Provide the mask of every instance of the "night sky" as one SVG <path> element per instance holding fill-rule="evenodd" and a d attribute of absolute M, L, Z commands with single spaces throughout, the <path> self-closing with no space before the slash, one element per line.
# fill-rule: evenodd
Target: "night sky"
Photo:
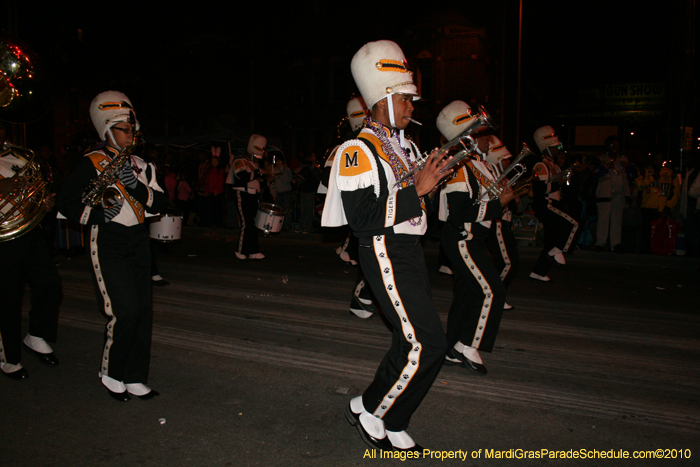
<path fill-rule="evenodd" d="M 2 11 L 11 11 L 14 22 L 11 30 L 41 57 L 52 74 L 54 92 L 63 93 L 78 88 L 92 95 L 108 88 L 122 89 L 134 101 L 172 99 L 181 105 L 177 112 L 191 116 L 235 112 L 246 98 L 246 84 L 251 78 L 265 82 L 266 101 L 283 103 L 291 98 L 288 83 L 294 56 L 304 60 L 338 55 L 348 60 L 348 83 L 351 88 L 349 60 L 361 45 L 371 40 L 392 39 L 400 43 L 414 27 L 440 15 L 461 15 L 470 26 L 486 28 L 493 60 L 499 60 L 505 44 L 508 93 L 515 96 L 518 11 L 518 1 L 466 1 L 454 2 L 338 2 L 318 1 L 289 3 L 273 8 L 270 2 L 256 2 L 243 8 L 233 1 L 224 11 L 221 2 L 190 2 L 180 9 L 172 2 L 113 3 L 97 2 L 53 2 L 38 9 L 33 1 L 1 1 Z M 577 88 L 611 83 L 664 81 L 672 79 L 681 49 L 678 23 L 682 18 L 680 1 L 669 7 L 626 1 L 563 2 L 546 0 L 525 2 L 523 20 L 522 115 L 553 114 Z M 247 68 L 250 63 L 256 63 L 254 71 Z M 157 107 L 146 107 L 154 113 Z"/>

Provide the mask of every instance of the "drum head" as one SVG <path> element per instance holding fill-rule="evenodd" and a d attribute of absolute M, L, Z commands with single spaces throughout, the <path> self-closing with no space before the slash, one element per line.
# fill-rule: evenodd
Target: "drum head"
<path fill-rule="evenodd" d="M 281 207 L 277 205 L 270 203 L 260 203 L 259 206 L 259 210 L 261 210 L 269 214 L 280 215 L 284 215 L 285 213 L 284 209 Z"/>

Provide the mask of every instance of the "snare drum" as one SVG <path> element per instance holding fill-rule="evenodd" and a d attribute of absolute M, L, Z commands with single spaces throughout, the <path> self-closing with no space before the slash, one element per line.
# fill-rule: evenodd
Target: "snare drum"
<path fill-rule="evenodd" d="M 268 203 L 261 203 L 259 206 L 255 221 L 255 225 L 266 234 L 279 232 L 281 230 L 285 214 L 285 211 L 280 207 L 276 205 Z"/>
<path fill-rule="evenodd" d="M 149 226 L 150 238 L 164 242 L 169 242 L 181 239 L 182 216 L 177 216 L 170 214 L 164 214 L 158 217 L 154 217 Z"/>

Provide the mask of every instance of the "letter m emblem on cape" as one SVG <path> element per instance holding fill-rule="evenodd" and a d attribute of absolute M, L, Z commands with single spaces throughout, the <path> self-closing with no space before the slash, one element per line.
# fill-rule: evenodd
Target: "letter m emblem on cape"
<path fill-rule="evenodd" d="M 356 150 L 352 156 L 350 156 L 349 152 L 345 152 L 345 168 L 356 167 L 358 167 L 358 153 Z"/>

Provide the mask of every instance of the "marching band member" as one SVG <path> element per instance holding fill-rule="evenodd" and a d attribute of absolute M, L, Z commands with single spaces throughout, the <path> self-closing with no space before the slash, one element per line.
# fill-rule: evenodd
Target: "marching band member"
<path fill-rule="evenodd" d="M 552 126 L 544 126 L 537 129 L 534 134 L 535 141 L 542 155 L 542 160 L 533 167 L 533 174 L 537 176 L 533 181 L 532 187 L 533 195 L 533 207 L 537 217 L 544 227 L 544 246 L 529 278 L 547 283 L 551 280 L 547 274 L 553 262 L 560 268 L 566 268 L 566 262 L 563 254 L 569 250 L 578 228 L 578 222 L 564 211 L 559 201 L 561 196 L 559 175 L 561 170 L 555 161 L 561 150 L 562 146 Z"/>
<path fill-rule="evenodd" d="M 86 154 L 71 173 L 65 182 L 59 197 L 59 211 L 68 218 L 90 226 L 90 249 L 94 282 L 101 309 L 109 319 L 106 328 L 100 375 L 102 383 L 113 398 L 126 403 L 132 394 L 142 399 L 149 399 L 159 394 L 147 386 L 151 347 L 152 317 L 151 261 L 149 233 L 145 223 L 146 216 L 156 214 L 168 204 L 167 196 L 156 182 L 156 167 L 129 153 L 140 126 L 128 97 L 117 91 L 107 91 L 96 95 L 90 106 L 90 116 L 102 143 Z M 83 203 L 83 195 L 95 179 L 110 173 L 112 160 L 126 155 L 126 162 L 118 171 L 118 180 L 107 187 L 104 193 L 112 192 L 107 203 L 91 208 Z"/>
<path fill-rule="evenodd" d="M 506 289 L 512 282 L 519 271 L 520 261 L 516 240 L 512 230 L 512 216 L 515 202 L 511 201 L 508 205 L 504 206 L 504 214 L 499 218 L 493 219 L 492 226 L 487 241 L 487 246 Z M 500 140 L 495 135 L 488 135 L 489 148 L 485 160 L 495 168 L 497 178 L 507 168 L 507 164 L 512 155 Z M 514 307 L 505 302 L 503 310 L 510 310 Z"/>
<path fill-rule="evenodd" d="M 362 97 L 353 97 L 348 103 L 346 107 L 347 117 L 343 118 L 338 126 L 338 136 L 345 140 L 355 138 L 362 127 L 366 116 L 369 112 Z M 357 267 L 357 240 L 349 229 L 345 241 L 335 250 L 342 261 Z M 322 173 L 322 178 L 318 188 L 318 193 L 323 195 L 327 194 L 331 168 L 340 144 L 332 149 L 325 162 Z M 346 135 L 341 135 L 341 131 L 346 121 L 351 131 L 345 131 Z"/>
<path fill-rule="evenodd" d="M 350 306 L 350 313 L 362 319 L 371 318 L 376 311 L 374 304 L 374 298 L 365 278 L 361 267 L 359 267 L 356 281 L 353 291 Z M 362 97 L 353 97 L 346 105 L 347 119 L 351 132 L 348 139 L 353 139 L 357 137 L 369 112 Z M 348 234 L 343 244 L 336 251 L 341 260 L 354 266 L 358 266 L 358 240 L 348 228 Z M 331 152 L 324 166 L 323 179 L 319 186 L 319 193 L 326 194 L 332 168 L 338 149 L 342 145 L 337 145 Z"/>
<path fill-rule="evenodd" d="M 61 284 L 59 275 L 48 245 L 43 235 L 41 224 L 36 226 L 17 235 L 7 236 L 0 240 L 0 257 L 2 261 L 0 269 L 0 292 L 3 298 L 3 303 L 0 307 L 0 368 L 3 374 L 13 379 L 19 380 L 27 378 L 29 374 L 21 363 L 22 346 L 29 353 L 37 357 L 41 363 L 50 366 L 57 366 L 59 362 L 47 341 L 56 343 L 59 307 L 61 300 Z M 27 184 L 27 179 L 17 173 L 27 163 L 9 151 L 0 153 L 0 201 L 14 198 L 20 194 Z M 29 312 L 29 329 L 23 340 L 21 334 L 22 294 L 25 281 L 29 284 L 31 299 L 31 308 Z M 50 194 L 43 199 L 43 209 L 49 213 L 55 205 L 55 194 Z M 4 126 L 0 122 L 0 146 L 4 143 Z M 33 219 L 22 219 L 25 223 Z"/>
<path fill-rule="evenodd" d="M 447 181 L 440 194 L 440 219 L 446 222 L 442 231 L 442 246 L 452 265 L 454 281 L 454 297 L 448 316 L 446 337 L 448 346 L 445 362 L 449 364 L 462 364 L 466 369 L 484 376 L 487 372 L 478 351 L 492 352 L 505 303 L 505 287 L 486 247 L 486 240 L 492 227 L 492 221 L 502 216 L 504 208 L 513 197 L 512 191 L 509 187 L 496 198 L 488 200 L 488 193 L 485 187 L 495 182 L 496 178 L 489 163 L 483 160 L 488 151 L 488 135 L 476 136 L 478 147 L 471 160 L 460 165 L 452 178 Z M 469 105 L 458 99 L 446 106 L 439 114 L 437 120 L 437 128 L 447 140 L 452 140 L 476 123 L 476 116 L 472 115 Z"/>
<path fill-rule="evenodd" d="M 404 138 L 403 131 L 411 121 L 413 109 L 412 101 L 418 99 L 417 90 L 401 49 L 393 42 L 384 40 L 365 44 L 354 56 L 351 63 L 353 78 L 372 113 L 357 139 L 348 140 L 339 148 L 332 169 L 324 213 L 324 226 L 337 226 L 348 224 L 359 240 L 360 264 L 376 298 L 393 330 L 392 345 L 378 368 L 373 381 L 361 396 L 352 399 L 346 408 L 346 417 L 358 430 L 364 441 L 373 447 L 386 450 L 422 450 L 406 432 L 411 416 L 429 389 L 439 370 L 446 348 L 440 319 L 431 302 L 429 279 L 420 240 L 427 227 L 426 209 L 430 208 L 432 195 L 442 177 L 436 151 L 429 155 L 423 169 L 397 185 L 397 181 L 415 165 L 419 151 L 414 143 Z"/>
<path fill-rule="evenodd" d="M 258 230 L 255 224 L 255 219 L 258 209 L 258 199 L 261 188 L 261 172 L 258 162 L 262 160 L 267 142 L 266 138 L 260 135 L 254 134 L 250 136 L 245 155 L 234 159 L 226 183 L 232 185 L 236 193 L 237 203 L 241 225 L 238 248 L 235 254 L 238 259 L 264 259 L 265 255 L 260 252 L 258 238 Z"/>

